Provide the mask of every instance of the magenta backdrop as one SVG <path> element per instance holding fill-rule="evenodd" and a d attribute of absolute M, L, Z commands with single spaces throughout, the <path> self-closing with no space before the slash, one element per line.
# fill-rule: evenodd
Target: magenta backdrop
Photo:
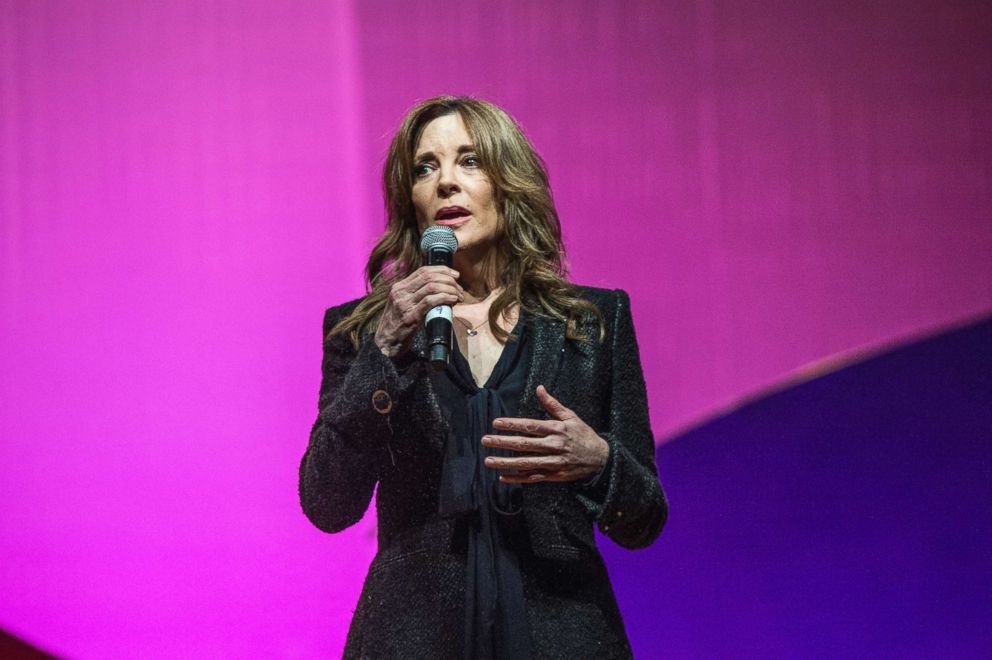
<path fill-rule="evenodd" d="M 339 536 L 321 535 L 301 516 L 296 495 L 296 471 L 316 409 L 322 309 L 360 294 L 362 262 L 382 222 L 377 176 L 390 133 L 412 102 L 439 93 L 473 93 L 503 105 L 520 120 L 549 165 L 576 281 L 631 292 L 656 429 L 662 437 L 814 359 L 940 325 L 992 308 L 992 42 L 992 11 L 978 3 L 911 2 L 859 7 L 850 3 L 592 2 L 77 2 L 0 0 L 0 463 L 0 626 L 60 654 L 82 657 L 213 655 L 310 656 L 339 652 L 375 538 L 371 518 Z"/>

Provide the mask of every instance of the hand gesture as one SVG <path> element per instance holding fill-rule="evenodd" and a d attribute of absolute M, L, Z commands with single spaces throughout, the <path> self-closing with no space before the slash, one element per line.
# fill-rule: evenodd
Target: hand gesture
<path fill-rule="evenodd" d="M 392 284 L 387 302 L 379 321 L 375 336 L 375 342 L 382 352 L 389 357 L 396 357 L 406 352 L 415 333 L 421 326 L 428 311 L 437 305 L 453 305 L 462 300 L 465 292 L 455 279 L 460 276 L 457 270 L 444 266 L 422 266 L 408 276 Z"/>
<path fill-rule="evenodd" d="M 572 411 L 553 398 L 542 384 L 536 390 L 537 398 L 550 416 L 550 421 L 519 418 L 498 418 L 492 423 L 495 429 L 526 433 L 528 436 L 485 435 L 481 443 L 488 447 L 498 447 L 528 454 L 520 457 L 488 456 L 484 465 L 501 471 L 500 480 L 507 483 L 532 483 L 542 481 L 570 481 L 592 477 L 601 470 L 609 457 L 609 445 Z"/>

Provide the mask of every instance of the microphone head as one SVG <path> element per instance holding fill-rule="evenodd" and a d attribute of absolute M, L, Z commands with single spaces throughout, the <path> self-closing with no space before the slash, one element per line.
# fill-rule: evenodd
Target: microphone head
<path fill-rule="evenodd" d="M 439 225 L 434 225 L 429 227 L 423 232 L 420 244 L 420 248 L 423 253 L 428 254 L 433 250 L 442 250 L 452 253 L 456 251 L 458 246 L 458 242 L 454 232 L 450 227 Z"/>

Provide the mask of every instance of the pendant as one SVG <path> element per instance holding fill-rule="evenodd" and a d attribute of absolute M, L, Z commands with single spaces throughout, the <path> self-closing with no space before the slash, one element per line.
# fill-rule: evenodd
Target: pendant
<path fill-rule="evenodd" d="M 473 337 L 477 335 L 478 331 L 474 329 L 470 329 L 466 332 L 468 336 Z"/>

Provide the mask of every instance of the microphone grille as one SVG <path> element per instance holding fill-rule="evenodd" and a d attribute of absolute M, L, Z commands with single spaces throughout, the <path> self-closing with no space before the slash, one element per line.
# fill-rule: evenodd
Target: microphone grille
<path fill-rule="evenodd" d="M 434 225 L 429 227 L 423 232 L 420 243 L 420 248 L 422 252 L 427 253 L 433 249 L 441 249 L 452 253 L 456 251 L 458 246 L 458 242 L 454 232 L 450 227 L 439 225 Z"/>

